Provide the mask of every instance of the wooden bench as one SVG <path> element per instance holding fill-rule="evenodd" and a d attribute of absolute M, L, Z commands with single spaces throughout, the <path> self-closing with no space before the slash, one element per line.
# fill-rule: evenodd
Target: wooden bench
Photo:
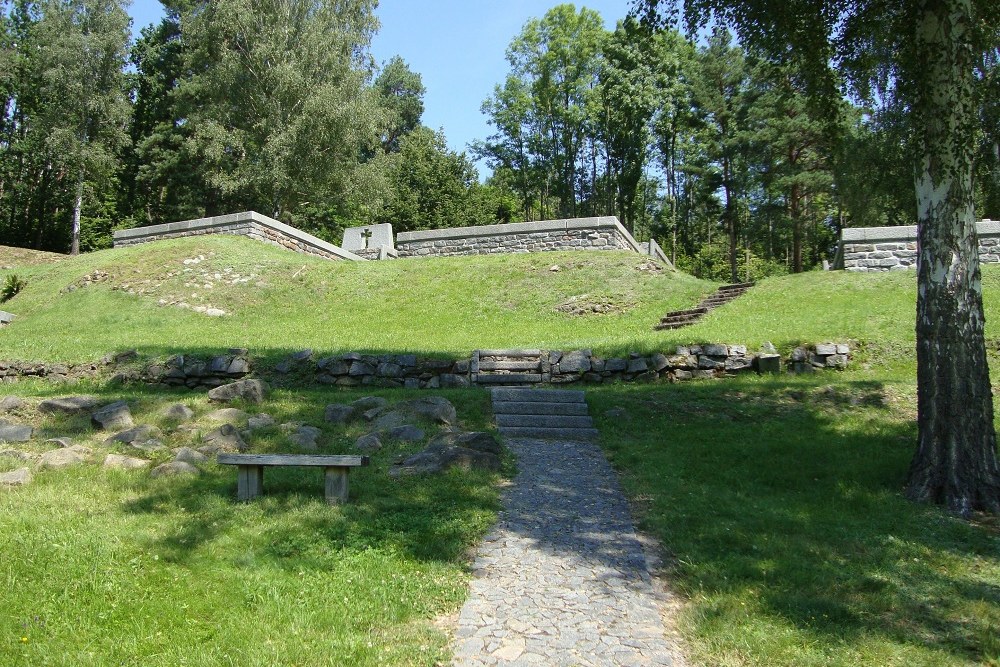
<path fill-rule="evenodd" d="M 262 495 L 264 466 L 322 467 L 325 469 L 325 495 L 328 503 L 335 504 L 346 502 L 348 498 L 348 474 L 351 468 L 369 465 L 369 457 L 353 455 L 296 455 L 274 454 L 218 454 L 218 463 L 225 465 L 234 465 L 238 467 L 238 500 L 248 501 Z"/>

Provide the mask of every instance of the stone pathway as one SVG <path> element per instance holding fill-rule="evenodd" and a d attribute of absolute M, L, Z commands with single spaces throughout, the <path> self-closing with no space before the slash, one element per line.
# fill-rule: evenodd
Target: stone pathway
<path fill-rule="evenodd" d="M 635 533 L 627 505 L 611 468 L 596 443 L 512 438 L 506 444 L 518 458 L 519 473 L 504 495 L 504 507 L 497 524 L 478 550 L 470 596 L 460 613 L 454 664 L 460 667 L 507 665 L 609 666 L 684 665 L 683 658 L 666 636 L 644 553 Z"/>

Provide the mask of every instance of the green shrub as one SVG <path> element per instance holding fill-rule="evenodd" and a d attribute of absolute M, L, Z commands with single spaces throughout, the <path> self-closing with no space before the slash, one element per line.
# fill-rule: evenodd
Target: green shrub
<path fill-rule="evenodd" d="M 5 281 L 2 289 L 0 289 L 0 304 L 8 301 L 21 291 L 27 284 L 25 280 L 21 278 L 16 274 L 10 274 Z"/>

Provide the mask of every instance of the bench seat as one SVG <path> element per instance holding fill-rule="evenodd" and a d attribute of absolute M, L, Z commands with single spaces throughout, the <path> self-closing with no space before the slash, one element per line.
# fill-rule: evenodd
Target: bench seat
<path fill-rule="evenodd" d="M 262 495 L 263 471 L 265 466 L 322 467 L 325 471 L 325 496 L 328 503 L 335 504 L 346 502 L 348 498 L 348 474 L 351 468 L 370 465 L 369 457 L 356 455 L 303 455 L 281 454 L 219 454 L 217 460 L 219 464 L 238 466 L 238 500 L 248 501 Z"/>

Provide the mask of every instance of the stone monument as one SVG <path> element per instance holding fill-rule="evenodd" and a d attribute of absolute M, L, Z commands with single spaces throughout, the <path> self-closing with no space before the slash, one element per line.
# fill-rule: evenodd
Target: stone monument
<path fill-rule="evenodd" d="M 345 250 L 367 259 L 393 259 L 398 257 L 395 247 L 392 225 L 388 223 L 359 227 L 353 227 L 345 230 L 341 247 Z"/>

